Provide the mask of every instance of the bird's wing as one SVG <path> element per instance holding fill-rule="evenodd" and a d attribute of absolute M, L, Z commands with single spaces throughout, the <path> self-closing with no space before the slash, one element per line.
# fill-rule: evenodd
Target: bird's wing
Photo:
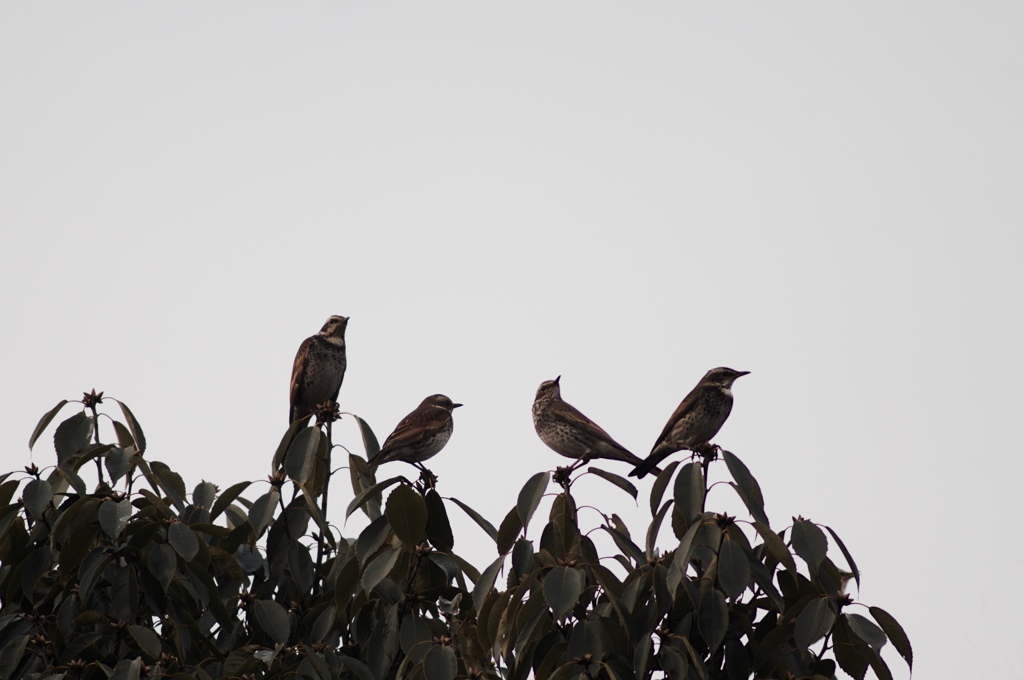
<path fill-rule="evenodd" d="M 387 437 L 379 455 L 382 455 L 394 449 L 413 444 L 423 439 L 427 438 L 445 428 L 445 418 L 431 412 L 426 414 L 413 412 L 405 417 L 396 427 L 394 431 Z"/>
<path fill-rule="evenodd" d="M 693 388 L 681 402 L 670 417 L 652 449 L 652 453 L 661 445 L 668 443 L 669 438 L 674 427 L 683 414 L 689 411 L 693 406 L 704 388 L 704 386 L 699 384 Z"/>
<path fill-rule="evenodd" d="M 623 454 L 622 460 L 633 462 L 639 462 L 638 458 L 613 439 L 608 433 L 570 404 L 563 401 L 554 403 L 552 407 L 557 415 L 573 426 L 578 428 L 598 441 L 603 442 L 619 452 Z"/>
<path fill-rule="evenodd" d="M 301 397 L 302 385 L 302 374 L 304 370 L 307 357 L 312 338 L 307 338 L 300 346 L 294 359 L 290 387 L 289 423 L 293 422 L 294 416 L 294 407 Z"/>

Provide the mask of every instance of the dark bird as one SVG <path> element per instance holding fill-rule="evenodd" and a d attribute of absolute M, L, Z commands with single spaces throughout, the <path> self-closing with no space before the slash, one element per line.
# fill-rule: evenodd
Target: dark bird
<path fill-rule="evenodd" d="M 402 461 L 413 464 L 425 472 L 422 462 L 432 457 L 442 450 L 449 440 L 453 430 L 452 411 L 463 404 L 453 403 L 446 395 L 436 394 L 424 399 L 418 407 L 401 420 L 395 429 L 388 437 L 377 455 L 368 462 L 367 472 L 383 462 Z"/>
<path fill-rule="evenodd" d="M 724 367 L 710 369 L 682 401 L 671 416 L 648 457 L 631 472 L 630 476 L 641 478 L 654 469 L 656 465 L 672 453 L 685 449 L 696 450 L 707 445 L 712 437 L 716 435 L 727 419 L 733 406 L 732 384 L 736 379 L 749 373 Z"/>
<path fill-rule="evenodd" d="M 328 401 L 336 402 L 347 366 L 345 336 L 348 318 L 335 315 L 328 318 L 318 334 L 308 338 L 301 344 L 294 360 L 290 389 L 289 424 L 310 413 L 315 413 L 318 405 Z"/>
<path fill-rule="evenodd" d="M 559 377 L 553 380 L 544 381 L 538 389 L 533 406 L 533 418 L 537 434 L 546 445 L 557 453 L 576 460 L 581 464 L 597 458 L 623 461 L 636 465 L 643 461 L 617 443 L 609 434 L 571 405 L 565 402 L 560 396 Z"/>

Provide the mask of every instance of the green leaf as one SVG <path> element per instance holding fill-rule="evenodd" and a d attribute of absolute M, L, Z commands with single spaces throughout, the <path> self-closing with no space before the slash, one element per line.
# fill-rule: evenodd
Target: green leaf
<path fill-rule="evenodd" d="M 87 486 L 83 479 L 73 470 L 66 468 L 56 468 L 56 472 L 71 485 L 79 496 L 85 496 L 87 493 Z M 6 502 L 0 502 L 0 507 L 6 506 Z"/>
<path fill-rule="evenodd" d="M 524 531 L 538 506 L 550 479 L 550 472 L 541 472 L 534 475 L 528 480 L 519 493 L 516 509 Z"/>
<path fill-rule="evenodd" d="M 250 510 L 248 520 L 253 529 L 256 537 L 259 538 L 272 519 L 280 498 L 280 492 L 275 488 L 272 489 L 257 499 L 253 504 Z"/>
<path fill-rule="evenodd" d="M 159 638 L 153 630 L 147 626 L 137 625 L 128 625 L 128 631 L 142 652 L 151 660 L 155 660 L 160 658 L 162 651 L 162 646 Z"/>
<path fill-rule="evenodd" d="M 308 422 L 313 414 L 308 414 L 291 422 L 285 433 L 279 443 L 272 459 L 272 469 L 277 470 L 283 466 L 288 449 L 298 433 L 308 427 Z"/>
<path fill-rule="evenodd" d="M 316 459 L 316 453 L 319 446 L 321 437 L 325 436 L 319 428 L 310 428 L 306 427 L 297 433 L 287 450 L 284 461 L 285 469 L 289 478 L 295 481 L 301 485 L 305 484 L 313 470 Z"/>
<path fill-rule="evenodd" d="M 840 617 L 833 630 L 833 652 L 840 667 L 847 673 L 857 680 L 863 680 L 870 662 L 869 657 L 873 653 L 870 647 L 854 635 L 850 630 L 845 617 Z"/>
<path fill-rule="evenodd" d="M 176 572 L 177 565 L 174 550 L 168 544 L 158 544 L 151 550 L 148 561 L 148 568 L 150 572 L 160 583 L 166 592 Z"/>
<path fill-rule="evenodd" d="M 104 464 L 111 478 L 111 484 L 116 483 L 116 481 L 129 473 L 132 467 L 133 459 L 133 451 L 115 447 L 108 451 L 104 458 Z"/>
<path fill-rule="evenodd" d="M 816 573 L 827 552 L 827 540 L 824 534 L 814 523 L 801 519 L 794 518 L 794 522 L 792 530 L 792 543 L 794 551 L 806 562 L 812 575 Z"/>
<path fill-rule="evenodd" d="M 824 526 L 839 547 L 847 563 L 851 570 L 859 591 L 860 586 L 859 571 L 849 551 L 834 530 L 827 526 Z"/>
<path fill-rule="evenodd" d="M 702 513 L 705 492 L 703 475 L 699 464 L 693 463 L 688 463 L 682 467 L 676 478 L 674 488 L 675 506 L 689 524 Z"/>
<path fill-rule="evenodd" d="M 652 487 L 650 498 L 650 511 L 653 516 L 661 503 L 664 492 L 672 479 L 675 469 L 679 466 L 679 461 L 674 461 L 666 465 L 661 473 L 657 475 L 655 482 Z"/>
<path fill-rule="evenodd" d="M 457 669 L 457 662 L 453 649 L 448 646 L 434 645 L 427 653 L 424 659 L 423 664 L 424 673 L 427 680 L 455 680 Z"/>
<path fill-rule="evenodd" d="M 713 589 L 705 590 L 701 597 L 698 610 L 698 626 L 701 634 L 708 646 L 709 650 L 713 656 L 721 645 L 726 633 L 728 622 L 728 609 L 724 596 L 720 591 Z"/>
<path fill-rule="evenodd" d="M 874 619 L 876 620 L 886 634 L 896 650 L 905 660 L 912 670 L 913 658 L 913 652 L 910 641 L 905 632 L 898 622 L 886 611 L 878 607 L 869 607 L 869 611 Z"/>
<path fill-rule="evenodd" d="M 374 433 L 366 421 L 359 416 L 355 416 L 360 429 L 364 447 L 368 461 L 377 456 L 380 450 L 380 446 Z"/>
<path fill-rule="evenodd" d="M 858 614 L 850 614 L 848 613 L 844 615 L 852 632 L 859 638 L 870 645 L 877 655 L 887 641 L 886 635 L 883 630 L 873 622 L 866 618 Z"/>
<path fill-rule="evenodd" d="M 477 612 L 480 612 L 483 603 L 487 596 L 491 591 L 493 587 L 499 571 L 503 565 L 505 557 L 501 555 L 484 570 L 474 585 L 473 594 L 473 601 Z"/>
<path fill-rule="evenodd" d="M 400 645 L 403 651 L 413 662 L 418 663 L 422 661 L 432 644 L 433 634 L 429 624 L 422 616 L 412 614 L 406 616 L 401 623 L 399 635 Z"/>
<path fill-rule="evenodd" d="M 669 569 L 669 574 L 667 578 L 667 584 L 670 592 L 674 592 L 676 588 L 686 574 L 693 551 L 695 538 L 701 527 L 701 522 L 694 522 L 688 529 L 681 540 L 673 555 L 673 559 Z"/>
<path fill-rule="evenodd" d="M 402 476 L 396 476 L 375 484 L 365 489 L 350 502 L 346 510 L 345 518 L 347 519 L 353 512 L 361 507 L 374 497 L 375 495 L 380 493 L 385 489 L 403 480 Z M 371 520 L 375 518 L 370 517 Z"/>
<path fill-rule="evenodd" d="M 424 497 L 427 510 L 427 519 L 426 534 L 431 544 L 434 548 L 443 552 L 450 552 L 454 546 L 454 539 L 448 516 L 442 498 L 434 489 L 429 489 Z"/>
<path fill-rule="evenodd" d="M 666 514 L 671 507 L 674 501 L 670 499 L 664 503 L 662 507 L 654 517 L 648 529 L 646 539 L 646 556 L 649 560 L 653 558 L 658 534 L 662 523 Z"/>
<path fill-rule="evenodd" d="M 214 484 L 206 481 L 202 481 L 193 489 L 192 500 L 193 504 L 197 507 L 208 509 L 212 507 L 215 497 L 217 489 Z"/>
<path fill-rule="evenodd" d="M 776 561 L 782 564 L 790 571 L 795 573 L 797 571 L 795 561 L 785 543 L 778 534 L 773 531 L 767 524 L 756 521 L 753 524 L 758 533 L 764 541 L 766 549 Z"/>
<path fill-rule="evenodd" d="M 828 597 L 819 597 L 810 602 L 802 609 L 797 617 L 794 636 L 799 648 L 806 649 L 830 631 L 835 621 L 836 616 L 835 603 Z"/>
<path fill-rule="evenodd" d="M 58 425 L 54 433 L 54 444 L 59 466 L 71 462 L 71 459 L 88 445 L 93 432 L 94 423 L 92 418 L 83 411 L 72 416 Z"/>
<path fill-rule="evenodd" d="M 583 591 L 584 583 L 583 574 L 577 569 L 565 566 L 559 566 L 550 570 L 545 576 L 543 582 L 543 591 L 545 599 L 551 608 L 556 620 L 561 620 L 573 609 Z"/>
<path fill-rule="evenodd" d="M 134 439 L 131 434 L 130 430 L 120 422 L 115 420 L 112 424 L 114 428 L 116 437 L 118 441 L 118 446 L 125 449 L 136 446 Z"/>
<path fill-rule="evenodd" d="M 484 530 L 493 541 L 497 541 L 497 531 L 492 524 L 476 511 L 456 498 L 450 496 L 448 499 L 455 503 L 459 507 Z"/>
<path fill-rule="evenodd" d="M 143 662 L 141 656 L 134 659 L 123 659 L 117 663 L 108 679 L 110 680 L 139 680 L 141 673 Z"/>
<path fill-rule="evenodd" d="M 29 449 L 31 450 L 34 444 L 45 429 L 52 421 L 57 414 L 68 402 L 67 400 L 61 400 L 57 405 L 45 414 L 41 418 L 34 429 L 29 440 Z"/>
<path fill-rule="evenodd" d="M 168 540 L 175 551 L 188 563 L 195 557 L 199 550 L 199 541 L 194 531 L 185 523 L 178 521 L 171 524 L 168 528 Z"/>
<path fill-rule="evenodd" d="M 24 502 L 24 507 L 31 517 L 38 519 L 42 514 L 53 498 L 53 489 L 48 481 L 41 479 L 32 479 L 25 487 L 22 497 Z"/>
<path fill-rule="evenodd" d="M 252 482 L 245 481 L 234 484 L 222 493 L 213 504 L 210 514 L 210 520 L 211 522 L 225 510 Z"/>
<path fill-rule="evenodd" d="M 14 673 L 20 663 L 21 663 L 30 635 L 22 635 L 11 638 L 0 652 L 0 677 L 6 679 L 14 677 Z"/>
<path fill-rule="evenodd" d="M 732 476 L 736 483 L 735 488 L 754 519 L 767 525 L 770 524 L 764 509 L 764 500 L 760 487 L 743 462 L 731 452 L 723 450 L 722 455 Z"/>
<path fill-rule="evenodd" d="M 145 452 L 146 448 L 146 441 L 141 427 L 134 415 L 127 405 L 120 401 L 116 400 L 119 405 L 127 421 L 127 424 L 135 441 L 137 447 L 140 454 Z"/>
<path fill-rule="evenodd" d="M 386 549 L 370 561 L 363 573 L 361 580 L 363 587 L 368 593 L 389 574 L 394 567 L 401 553 L 401 549 L 392 547 Z"/>
<path fill-rule="evenodd" d="M 337 545 L 332 531 L 324 518 L 320 508 L 317 505 L 313 496 L 304 486 L 300 486 L 307 509 L 320 531 L 320 535 L 326 539 L 332 549 L 336 549 Z"/>
<path fill-rule="evenodd" d="M 735 541 L 726 539 L 722 543 L 719 550 L 718 572 L 719 582 L 722 588 L 728 596 L 735 599 L 744 591 L 751 581 L 750 559 L 745 549 Z"/>
<path fill-rule="evenodd" d="M 131 517 L 133 508 L 130 501 L 126 498 L 120 501 L 106 500 L 100 506 L 98 512 L 98 517 L 101 528 L 105 531 L 110 538 L 116 540 L 127 525 Z"/>
<path fill-rule="evenodd" d="M 425 502 L 421 496 L 409 486 L 404 484 L 398 486 L 388 497 L 385 508 L 385 514 L 395 534 L 406 546 L 411 547 L 416 545 L 423 539 L 427 523 L 427 510 Z"/>
<path fill-rule="evenodd" d="M 634 499 L 638 499 L 638 491 L 636 487 L 624 477 L 593 467 L 588 467 L 587 471 L 598 476 L 630 494 Z"/>
<path fill-rule="evenodd" d="M 262 599 L 254 603 L 256 618 L 260 626 L 276 643 L 283 644 L 289 640 L 290 624 L 288 612 L 278 603 L 272 600 Z"/>
<path fill-rule="evenodd" d="M 355 550 L 357 558 L 361 564 L 365 563 L 367 559 L 376 553 L 379 548 L 383 545 L 390 535 L 392 530 L 390 525 L 386 517 L 383 516 L 370 522 L 360 533 L 355 544 Z"/>
<path fill-rule="evenodd" d="M 511 548 L 523 527 L 518 510 L 518 508 L 512 508 L 501 523 L 497 533 L 496 541 L 498 553 L 502 555 L 506 554 Z"/>
<path fill-rule="evenodd" d="M 184 482 L 180 475 L 172 470 L 169 466 L 162 462 L 158 461 L 151 461 L 149 464 L 152 471 L 160 481 L 160 487 L 180 512 L 184 510 L 186 503 L 185 499 L 187 494 Z"/>

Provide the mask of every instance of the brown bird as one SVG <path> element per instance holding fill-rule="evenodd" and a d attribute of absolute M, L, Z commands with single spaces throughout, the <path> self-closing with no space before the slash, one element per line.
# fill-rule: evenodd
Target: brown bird
<path fill-rule="evenodd" d="M 380 464 L 393 461 L 403 461 L 414 465 L 425 472 L 422 462 L 432 457 L 442 450 L 449 440 L 453 430 L 452 410 L 463 405 L 452 402 L 446 395 L 436 394 L 424 399 L 418 407 L 401 420 L 395 429 L 388 437 L 377 455 L 368 462 L 367 472 Z"/>
<path fill-rule="evenodd" d="M 294 360 L 290 389 L 289 424 L 310 413 L 315 413 L 317 405 L 330 401 L 336 402 L 347 366 L 345 333 L 349 318 L 335 315 L 328 318 L 318 334 L 308 338 L 301 344 Z"/>
<path fill-rule="evenodd" d="M 626 462 L 636 465 L 643 461 L 617 443 L 609 434 L 571 405 L 562 400 L 560 393 L 559 378 L 542 382 L 538 389 L 532 409 L 536 432 L 542 441 L 555 452 L 584 464 L 595 458 L 601 458 Z"/>
<path fill-rule="evenodd" d="M 750 373 L 723 367 L 709 370 L 688 395 L 684 398 L 670 418 L 648 457 L 631 472 L 630 476 L 643 477 L 661 461 L 671 454 L 684 449 L 694 450 L 706 445 L 719 431 L 728 417 L 733 405 L 732 384 L 737 378 Z"/>

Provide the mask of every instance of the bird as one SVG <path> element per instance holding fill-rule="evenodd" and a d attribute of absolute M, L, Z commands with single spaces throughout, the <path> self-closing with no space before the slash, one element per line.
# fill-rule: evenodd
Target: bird
<path fill-rule="evenodd" d="M 535 429 L 540 439 L 550 448 L 559 454 L 577 460 L 576 466 L 597 458 L 622 461 L 637 465 L 643 461 L 619 444 L 603 429 L 561 398 L 560 391 L 560 376 L 554 379 L 542 382 L 538 388 L 532 410 Z"/>
<path fill-rule="evenodd" d="M 724 366 L 709 370 L 678 406 L 669 419 L 648 457 L 631 472 L 630 476 L 642 478 L 661 461 L 673 453 L 685 449 L 696 450 L 706 445 L 719 431 L 730 414 L 733 405 L 732 384 L 739 377 L 749 374 L 749 371 L 738 371 Z"/>
<path fill-rule="evenodd" d="M 463 404 L 455 403 L 444 394 L 435 394 L 425 398 L 416 409 L 403 418 L 385 441 L 378 454 L 368 461 L 367 472 L 381 464 L 394 461 L 403 461 L 417 466 L 421 471 L 426 472 L 422 462 L 432 457 L 442 450 L 449 440 L 453 430 L 452 411 Z"/>
<path fill-rule="evenodd" d="M 310 413 L 315 413 L 318 405 L 330 401 L 336 402 L 347 366 L 345 335 L 349 317 L 334 315 L 329 317 L 319 332 L 303 341 L 299 348 L 294 360 L 290 388 L 289 424 Z"/>

